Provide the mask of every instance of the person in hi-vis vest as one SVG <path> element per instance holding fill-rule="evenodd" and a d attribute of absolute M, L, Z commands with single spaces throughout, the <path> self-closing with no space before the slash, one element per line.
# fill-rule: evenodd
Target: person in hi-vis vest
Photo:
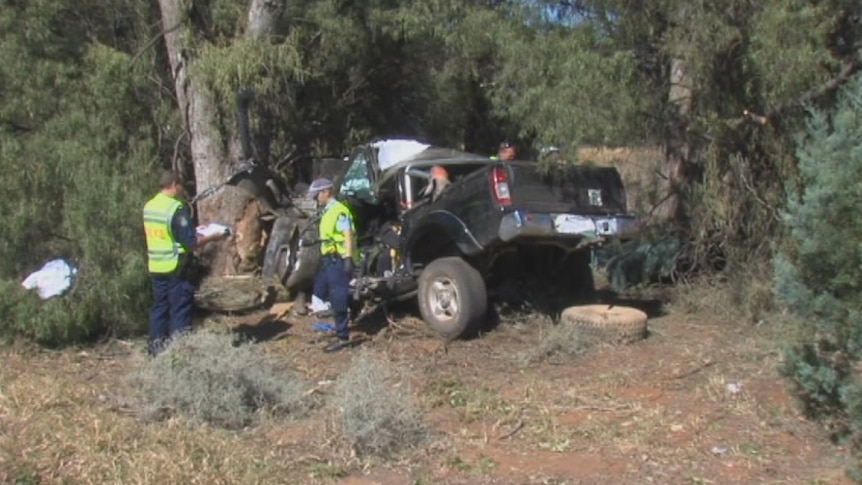
<path fill-rule="evenodd" d="M 147 245 L 148 271 L 151 278 L 154 301 L 149 314 L 149 351 L 151 355 L 157 354 L 168 339 L 191 328 L 194 291 L 194 285 L 185 272 L 191 252 L 206 243 L 224 238 L 228 233 L 221 233 L 204 236 L 197 235 L 188 206 L 181 200 L 184 190 L 182 178 L 175 171 L 164 171 L 159 178 L 160 191 L 145 204 L 143 211 L 143 222 Z"/>
<path fill-rule="evenodd" d="M 350 209 L 332 196 L 332 182 L 324 177 L 313 181 L 308 190 L 309 196 L 315 199 L 322 210 L 322 216 L 319 223 L 319 236 L 321 252 L 321 264 L 314 282 L 313 296 L 330 303 L 335 321 L 336 339 L 325 347 L 325 352 L 334 352 L 346 348 L 350 344 L 349 328 L 349 314 L 350 282 L 353 277 L 359 255 L 355 245 L 356 241 L 355 227 Z"/>

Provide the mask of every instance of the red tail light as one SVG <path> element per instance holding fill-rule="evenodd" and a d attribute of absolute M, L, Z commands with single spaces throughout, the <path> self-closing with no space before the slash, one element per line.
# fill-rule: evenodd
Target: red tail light
<path fill-rule="evenodd" d="M 509 181 L 508 170 L 503 166 L 497 166 L 492 169 L 490 179 L 492 191 L 497 202 L 503 205 L 511 205 L 511 199 L 508 181 Z"/>

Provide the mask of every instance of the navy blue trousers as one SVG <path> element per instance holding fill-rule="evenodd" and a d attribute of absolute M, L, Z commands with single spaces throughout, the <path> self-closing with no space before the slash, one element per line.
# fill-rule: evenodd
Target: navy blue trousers
<path fill-rule="evenodd" d="M 149 351 L 152 356 L 160 351 L 167 340 L 181 333 L 191 329 L 195 288 L 194 283 L 175 274 L 167 275 L 156 275 L 151 275 L 153 296 L 154 300 L 149 314 Z"/>
<path fill-rule="evenodd" d="M 315 278 L 313 295 L 324 301 L 329 301 L 333 312 L 336 334 L 340 339 L 349 339 L 349 332 L 348 328 L 349 318 L 348 308 L 350 292 L 349 285 L 349 276 L 345 273 L 342 258 L 335 256 L 322 256 L 321 266 Z"/>

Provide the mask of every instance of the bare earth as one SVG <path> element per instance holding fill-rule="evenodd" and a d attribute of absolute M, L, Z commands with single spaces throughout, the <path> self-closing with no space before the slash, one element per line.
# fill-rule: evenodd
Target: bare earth
<path fill-rule="evenodd" d="M 355 458 L 338 436 L 330 408 L 323 405 L 303 420 L 279 421 L 265 417 L 259 426 L 239 432 L 188 426 L 177 419 L 147 425 L 114 404 L 123 374 L 134 362 L 143 342 L 117 342 L 85 350 L 54 352 L 14 348 L 3 351 L 0 372 L 0 483 L 258 483 L 383 485 L 420 484 L 657 484 L 852 483 L 843 477 L 842 449 L 829 443 L 815 425 L 801 418 L 776 371 L 783 331 L 779 324 L 750 325 L 672 308 L 651 311 L 649 338 L 620 348 L 599 347 L 577 357 L 553 358 L 525 365 L 522 355 L 536 346 L 546 325 L 538 319 L 504 319 L 497 328 L 479 338 L 443 346 L 412 317 L 399 315 L 397 327 L 362 344 L 385 353 L 408 373 L 436 438 L 426 446 L 388 464 Z M 348 364 L 356 349 L 332 356 L 322 353 L 309 319 L 287 322 L 256 315 L 232 320 L 232 324 L 252 324 L 275 338 L 258 344 L 306 374 L 326 402 L 328 385 Z"/>

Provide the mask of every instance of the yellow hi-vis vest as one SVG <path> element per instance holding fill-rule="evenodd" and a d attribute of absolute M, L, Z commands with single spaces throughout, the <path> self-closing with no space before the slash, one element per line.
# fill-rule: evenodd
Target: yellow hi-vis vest
<path fill-rule="evenodd" d="M 144 226 L 146 237 L 149 272 L 159 274 L 171 273 L 177 268 L 180 255 L 185 253 L 185 249 L 174 239 L 171 228 L 171 221 L 175 212 L 183 205 L 180 201 L 162 193 L 158 193 L 144 206 L 143 213 Z"/>
<path fill-rule="evenodd" d="M 321 242 L 321 255 L 329 255 L 337 253 L 342 258 L 347 255 L 347 250 L 346 239 L 344 233 L 337 230 L 337 224 L 338 218 L 342 215 L 348 216 L 350 221 L 350 229 L 353 234 L 354 245 L 352 254 L 353 260 L 358 261 L 359 257 L 358 253 L 355 249 L 355 239 L 356 241 L 355 226 L 350 211 L 344 204 L 336 200 L 331 205 L 325 212 L 322 217 L 319 224 L 319 234 Z"/>

